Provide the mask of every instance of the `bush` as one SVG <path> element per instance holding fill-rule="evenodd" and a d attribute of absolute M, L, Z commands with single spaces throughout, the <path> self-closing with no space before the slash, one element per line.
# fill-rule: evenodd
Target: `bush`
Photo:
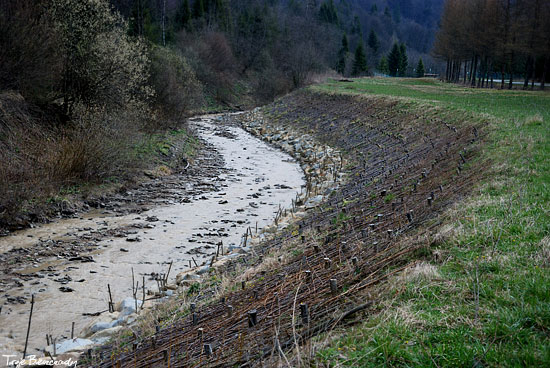
<path fill-rule="evenodd" d="M 152 51 L 151 84 L 155 91 L 155 104 L 158 110 L 163 112 L 166 117 L 171 118 L 178 118 L 186 115 L 198 108 L 204 103 L 202 86 L 196 77 L 195 73 L 185 58 L 177 51 L 162 47 L 155 47 Z"/>
<path fill-rule="evenodd" d="M 61 186 L 73 185 L 83 181 L 98 182 L 106 178 L 119 175 L 139 164 L 132 161 L 132 146 L 140 137 L 139 130 L 146 123 L 143 118 L 139 116 L 137 111 L 127 110 L 121 110 L 117 113 L 109 112 L 103 109 L 89 109 L 78 113 L 79 117 L 68 127 L 64 128 L 62 132 L 57 134 L 52 146 L 45 155 L 47 161 L 43 163 L 46 170 L 45 175 L 53 182 Z"/>
<path fill-rule="evenodd" d="M 20 0 L 16 1 L 0 1 L 0 90 L 18 90 L 28 99 L 41 103 L 46 102 L 54 96 L 54 87 L 59 84 L 59 80 L 62 64 L 59 56 L 59 42 L 50 17 L 46 9 L 46 1 L 38 0 Z"/>
<path fill-rule="evenodd" d="M 46 198 L 56 196 L 60 189 L 86 182 L 98 183 L 107 178 L 118 176 L 142 164 L 132 156 L 133 147 L 140 137 L 139 129 L 144 126 L 148 111 L 133 109 L 107 113 L 105 109 L 79 109 L 74 113 L 79 117 L 66 124 L 60 125 L 54 120 L 44 119 L 49 115 L 28 102 L 19 94 L 12 92 L 0 93 L 0 224 L 10 222 L 26 208 L 40 207 Z"/>
<path fill-rule="evenodd" d="M 234 97 L 235 93 L 234 86 L 237 79 L 237 62 L 234 57 L 232 49 L 225 35 L 218 32 L 208 32 L 200 38 L 198 43 L 195 47 L 198 53 L 197 74 L 201 81 L 209 87 L 209 93 L 215 97 L 218 102 L 226 104 L 230 104 L 234 102 Z"/>
<path fill-rule="evenodd" d="M 144 43 L 127 35 L 127 22 L 117 13 L 112 12 L 108 0 L 86 0 L 75 2 L 71 0 L 51 0 L 50 13 L 58 33 L 63 67 L 59 89 L 66 114 L 71 115 L 77 105 L 109 107 L 116 109 L 129 104 L 146 103 L 152 96 L 152 91 L 147 85 L 149 78 L 149 62 L 147 49 Z"/>

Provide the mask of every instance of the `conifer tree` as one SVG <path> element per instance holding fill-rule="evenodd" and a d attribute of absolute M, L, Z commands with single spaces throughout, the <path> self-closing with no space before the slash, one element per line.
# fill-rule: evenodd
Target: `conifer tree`
<path fill-rule="evenodd" d="M 385 74 L 389 74 L 388 62 L 386 57 L 384 56 L 382 56 L 379 62 L 378 69 L 381 73 Z"/>
<path fill-rule="evenodd" d="M 367 62 L 364 48 L 362 39 L 358 45 L 355 52 L 355 56 L 352 73 L 355 76 L 363 74 L 367 72 L 368 70 Z"/>
<path fill-rule="evenodd" d="M 399 67 L 399 71 L 398 75 L 402 77 L 406 75 L 406 73 L 408 65 L 408 59 L 406 51 L 406 47 L 404 43 L 401 43 L 400 47 L 400 56 Z"/>
<path fill-rule="evenodd" d="M 322 21 L 333 24 L 338 24 L 338 17 L 336 8 L 333 0 L 329 0 L 328 2 L 324 1 L 321 6 L 319 12 L 319 17 Z"/>
<path fill-rule="evenodd" d="M 216 17 L 218 24 L 222 30 L 227 31 L 229 31 L 231 21 L 230 20 L 230 14 L 229 7 L 225 0 L 215 0 L 215 5 Z"/>
<path fill-rule="evenodd" d="M 419 79 L 420 78 L 424 77 L 425 71 L 423 63 L 422 58 L 420 58 L 417 65 L 416 70 L 416 75 Z"/>
<path fill-rule="evenodd" d="M 401 51 L 399 45 L 395 42 L 389 54 L 387 59 L 388 65 L 389 74 L 394 77 L 397 76 L 398 71 L 400 71 L 401 57 Z"/>
<path fill-rule="evenodd" d="M 368 37 L 368 46 L 373 50 L 375 54 L 377 53 L 380 46 L 380 43 L 376 34 L 374 30 L 372 28 L 371 30 Z"/>
<path fill-rule="evenodd" d="M 190 31 L 192 27 L 192 15 L 190 7 L 189 0 L 182 0 L 177 12 L 175 22 L 176 30 L 187 29 L 185 30 Z"/>
<path fill-rule="evenodd" d="M 193 7 L 193 14 L 194 18 L 199 18 L 203 17 L 204 13 L 205 13 L 205 9 L 203 0 L 195 0 Z"/>
<path fill-rule="evenodd" d="M 352 25 L 351 32 L 353 34 L 359 34 L 361 31 L 361 25 L 359 17 L 356 15 L 354 18 Z"/>
<path fill-rule="evenodd" d="M 347 36 L 345 33 L 343 36 L 341 49 L 339 50 L 337 67 L 336 68 L 337 72 L 343 75 L 345 73 L 346 65 L 346 59 L 347 55 L 349 52 L 349 45 L 348 41 Z"/>

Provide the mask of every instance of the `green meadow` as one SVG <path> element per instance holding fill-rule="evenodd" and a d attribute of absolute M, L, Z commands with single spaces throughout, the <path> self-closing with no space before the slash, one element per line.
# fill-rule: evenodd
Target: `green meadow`
<path fill-rule="evenodd" d="M 420 113 L 425 104 L 437 106 L 443 116 L 455 125 L 466 119 L 484 121 L 485 142 L 478 160 L 482 160 L 482 179 L 473 189 L 471 196 L 454 205 L 441 215 L 443 225 L 424 253 L 416 256 L 417 265 L 399 276 L 392 278 L 383 290 L 381 302 L 361 323 L 317 339 L 317 351 L 311 365 L 327 367 L 505 367 L 550 366 L 550 93 L 537 91 L 482 89 L 469 88 L 428 79 L 363 78 L 347 82 L 333 81 L 309 88 L 334 93 L 347 93 L 396 98 L 405 102 L 403 106 L 417 109 Z"/>

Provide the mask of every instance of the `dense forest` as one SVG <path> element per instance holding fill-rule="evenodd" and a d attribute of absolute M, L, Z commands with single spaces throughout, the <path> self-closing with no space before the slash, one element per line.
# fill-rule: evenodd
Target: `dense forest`
<path fill-rule="evenodd" d="M 515 78 L 521 78 L 525 89 L 529 86 L 534 89 L 535 82 L 539 82 L 542 90 L 550 77 L 550 2 L 543 0 L 447 0 L 441 20 L 441 28 L 437 35 L 433 53 L 447 62 L 445 78 L 451 81 L 469 83 L 473 86 L 484 87 L 495 87 L 494 79 L 498 78 L 500 88 L 512 88 Z"/>
<path fill-rule="evenodd" d="M 427 70 L 437 71 L 437 65 L 429 55 L 442 6 L 443 0 L 233 0 L 111 0 L 109 10 L 103 1 L 85 1 L 79 4 L 54 0 L 24 1 L 16 2 L 1 0 L 0 39 L 2 43 L 0 81 L 3 90 L 10 89 L 44 102 L 50 102 L 82 81 L 68 81 L 68 75 L 94 77 L 71 62 L 62 65 L 62 60 L 76 56 L 59 55 L 70 48 L 81 49 L 83 45 L 97 59 L 102 51 L 107 58 L 109 43 L 101 39 L 108 32 L 123 32 L 127 45 L 141 44 L 144 58 L 142 62 L 144 82 L 153 88 L 157 106 L 168 104 L 179 112 L 203 104 L 201 97 L 212 99 L 206 102 L 228 104 L 242 101 L 243 92 L 257 102 L 265 101 L 302 85 L 314 74 L 337 68 L 346 75 L 352 74 L 355 52 L 360 45 L 364 50 L 366 65 L 354 73 L 372 74 L 376 72 L 382 56 L 387 54 L 395 43 L 405 45 L 411 62 L 402 75 L 413 75 L 416 62 L 422 57 Z M 64 96 L 63 106 L 67 114 L 76 96 Z M 92 29 L 96 24 L 83 22 L 95 16 L 101 17 L 102 26 Z M 81 83 L 79 93 L 90 94 L 93 84 Z M 185 97 L 175 106 L 174 91 Z M 82 56 L 80 67 L 86 68 L 85 62 L 94 62 Z M 110 76 L 102 75 L 98 80 L 114 82 Z M 345 34 L 348 44 L 343 50 L 341 40 Z M 182 80 L 190 81 L 191 88 L 181 85 Z M 113 71 L 122 66 L 113 64 Z"/>

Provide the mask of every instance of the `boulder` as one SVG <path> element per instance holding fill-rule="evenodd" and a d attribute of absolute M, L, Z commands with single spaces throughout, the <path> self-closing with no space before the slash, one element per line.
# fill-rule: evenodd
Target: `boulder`
<path fill-rule="evenodd" d="M 321 203 L 323 199 L 323 196 L 321 195 L 317 195 L 317 196 L 310 198 L 306 201 L 305 206 L 306 209 L 310 209 L 315 207 Z"/>
<path fill-rule="evenodd" d="M 81 336 L 88 337 L 99 331 L 113 327 L 112 323 L 118 319 L 120 314 L 118 311 L 113 313 L 104 314 L 90 322 L 82 331 L 80 334 Z"/>
<path fill-rule="evenodd" d="M 96 343 L 98 343 L 98 340 L 102 340 L 102 339 L 107 337 L 108 338 L 119 331 L 123 328 L 121 325 L 117 325 L 119 326 L 112 327 L 105 329 L 104 329 L 93 334 L 90 338 L 92 340 Z"/>
<path fill-rule="evenodd" d="M 69 339 L 56 344 L 56 354 L 61 354 L 74 351 L 84 351 L 92 347 L 96 344 L 92 340 L 79 338 Z M 48 346 L 45 350 L 51 354 L 53 354 L 53 346 Z"/>
<path fill-rule="evenodd" d="M 136 300 L 133 298 L 126 298 L 117 304 L 115 309 L 120 312 L 120 316 L 123 317 L 129 315 L 133 313 L 136 313 Z M 138 309 L 142 304 L 142 300 L 137 300 L 137 305 Z"/>
<path fill-rule="evenodd" d="M 197 274 L 201 275 L 202 274 L 208 273 L 210 269 L 210 266 L 206 265 L 202 267 L 197 271 Z"/>
<path fill-rule="evenodd" d="M 193 271 L 185 271 L 176 275 L 176 285 L 180 285 L 186 282 L 199 280 L 200 276 L 190 273 Z"/>

